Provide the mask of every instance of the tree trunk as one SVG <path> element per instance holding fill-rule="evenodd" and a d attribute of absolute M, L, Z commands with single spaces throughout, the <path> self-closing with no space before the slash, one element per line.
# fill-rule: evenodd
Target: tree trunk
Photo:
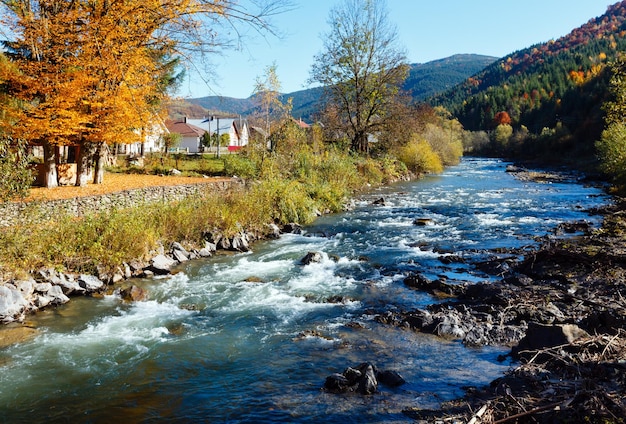
<path fill-rule="evenodd" d="M 95 149 L 96 146 L 92 143 L 87 142 L 83 142 L 80 147 L 79 153 L 77 161 L 77 176 L 75 185 L 79 187 L 83 187 L 87 185 L 90 172 L 91 172 Z"/>
<path fill-rule="evenodd" d="M 53 188 L 58 187 L 58 175 L 56 163 L 55 146 L 47 142 L 43 142 L 44 161 L 43 165 L 44 169 L 43 180 L 43 184 L 45 188 Z"/>
<path fill-rule="evenodd" d="M 96 155 L 94 176 L 93 184 L 102 184 L 104 175 L 104 170 L 106 161 L 108 154 L 108 146 L 104 143 L 98 143 L 95 155 Z"/>

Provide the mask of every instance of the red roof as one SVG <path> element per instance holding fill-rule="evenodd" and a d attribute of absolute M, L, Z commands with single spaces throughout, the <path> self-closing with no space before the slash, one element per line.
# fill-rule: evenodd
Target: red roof
<path fill-rule="evenodd" d="M 185 137 L 201 137 L 206 131 L 203 129 L 194 125 L 188 123 L 184 120 L 179 121 L 167 121 L 166 126 L 170 133 L 178 133 Z"/>

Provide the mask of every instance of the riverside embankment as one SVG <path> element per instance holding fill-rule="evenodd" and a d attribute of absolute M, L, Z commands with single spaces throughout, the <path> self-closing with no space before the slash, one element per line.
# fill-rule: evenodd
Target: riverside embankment
<path fill-rule="evenodd" d="M 245 422 L 414 422 L 416 409 L 439 409 L 442 402 L 464 395 L 463 387 L 488 385 L 518 361 L 497 361 L 511 351 L 509 346 L 469 346 L 460 333 L 433 335 L 420 328 L 386 322 L 380 318 L 424 311 L 436 315 L 435 307 L 455 311 L 453 292 L 443 296 L 439 289 L 453 287 L 466 291 L 471 287 L 498 287 L 511 270 L 536 252 L 542 240 L 556 241 L 558 224 L 586 222 L 589 231 L 598 231 L 603 218 L 590 212 L 610 201 L 601 191 L 573 179 L 539 182 L 517 180 L 501 161 L 469 159 L 440 176 L 380 189 L 358 199 L 352 211 L 321 217 L 301 234 L 285 234 L 278 239 L 256 243 L 251 251 L 180 263 L 162 277 L 133 280 L 147 294 L 144 301 L 126 302 L 115 293 L 102 298 L 82 297 L 60 307 L 47 309 L 33 316 L 29 324 L 40 332 L 30 341 L 1 350 L 0 404 L 6 421 L 57 422 L 71 420 L 143 422 L 147 420 Z M 336 394 L 323 390 L 326 377 L 365 362 L 402 374 L 405 384 L 398 387 L 379 386 L 374 395 Z M 501 321 L 498 308 L 475 316 L 496 327 L 517 325 L 524 332 L 526 322 Z M 537 309 L 570 314 L 549 296 L 532 302 Z M 419 275 L 437 286 L 418 289 L 407 284 L 407 278 Z M 576 232 L 557 235 L 572 243 L 578 228 L 560 226 Z M 318 252 L 315 262 L 301 263 L 308 252 Z"/>

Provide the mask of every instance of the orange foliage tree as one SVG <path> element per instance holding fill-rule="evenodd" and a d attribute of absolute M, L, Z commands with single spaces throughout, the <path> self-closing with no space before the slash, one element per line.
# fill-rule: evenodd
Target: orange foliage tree
<path fill-rule="evenodd" d="M 162 112 L 161 105 L 180 58 L 197 58 L 229 43 L 219 39 L 213 27 L 219 22 L 246 22 L 260 30 L 271 29 L 263 17 L 279 12 L 282 0 L 267 0 L 257 15 L 237 6 L 236 0 L 78 0 L 70 2 L 61 0 L 0 0 L 0 23 L 14 36 L 7 45 L 12 67 L 0 65 L 0 78 L 6 82 L 8 93 L 19 101 L 22 107 L 13 118 L 12 136 L 44 147 L 45 187 L 55 187 L 57 182 L 55 146 L 80 145 L 77 185 L 85 185 L 93 163 L 102 165 L 102 155 L 108 144 L 135 142 L 141 129 L 149 126 Z M 97 165 L 94 182 L 101 182 L 102 168 Z"/>
<path fill-rule="evenodd" d="M 505 124 L 509 125 L 513 122 L 509 114 L 505 111 L 500 111 L 502 112 L 497 112 L 494 117 L 494 123 L 496 127 L 499 125 Z"/>

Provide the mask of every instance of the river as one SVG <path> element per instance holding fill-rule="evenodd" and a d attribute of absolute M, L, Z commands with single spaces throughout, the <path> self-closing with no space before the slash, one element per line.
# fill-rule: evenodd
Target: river
<path fill-rule="evenodd" d="M 436 302 L 431 296 L 406 288 L 402 281 L 407 272 L 418 271 L 432 277 L 446 276 L 449 282 L 474 282 L 494 279 L 464 263 L 441 260 L 450 254 L 476 260 L 489 255 L 488 249 L 535 245 L 535 237 L 549 234 L 559 222 L 585 219 L 598 226 L 600 217 L 587 215 L 586 209 L 609 202 L 599 189 L 573 181 L 554 183 L 521 182 L 505 171 L 506 163 L 498 160 L 468 158 L 440 175 L 378 189 L 359 198 L 350 212 L 321 217 L 301 234 L 255 244 L 252 252 L 193 261 L 179 266 L 171 277 L 135 281 L 149 291 L 149 301 L 124 303 L 117 297 L 75 298 L 68 304 L 28 318 L 42 332 L 34 340 L 0 350 L 0 421 L 8 423 L 94 423 L 205 422 L 218 423 L 412 422 L 401 411 L 408 407 L 434 408 L 442 401 L 463 395 L 463 386 L 488 384 L 512 365 L 495 359 L 509 350 L 501 347 L 466 348 L 463 344 L 380 324 L 373 317 L 388 310 L 411 310 Z M 393 390 L 382 386 L 371 396 L 329 394 L 321 390 L 326 376 L 363 362 L 373 362 L 378 368 L 398 371 L 408 383 Z M 304 266 L 299 261 L 308 251 L 322 252 L 323 261 Z M 415 218 L 429 219 L 429 225 L 413 225 Z M 385 205 L 372 204 L 382 197 Z"/>

